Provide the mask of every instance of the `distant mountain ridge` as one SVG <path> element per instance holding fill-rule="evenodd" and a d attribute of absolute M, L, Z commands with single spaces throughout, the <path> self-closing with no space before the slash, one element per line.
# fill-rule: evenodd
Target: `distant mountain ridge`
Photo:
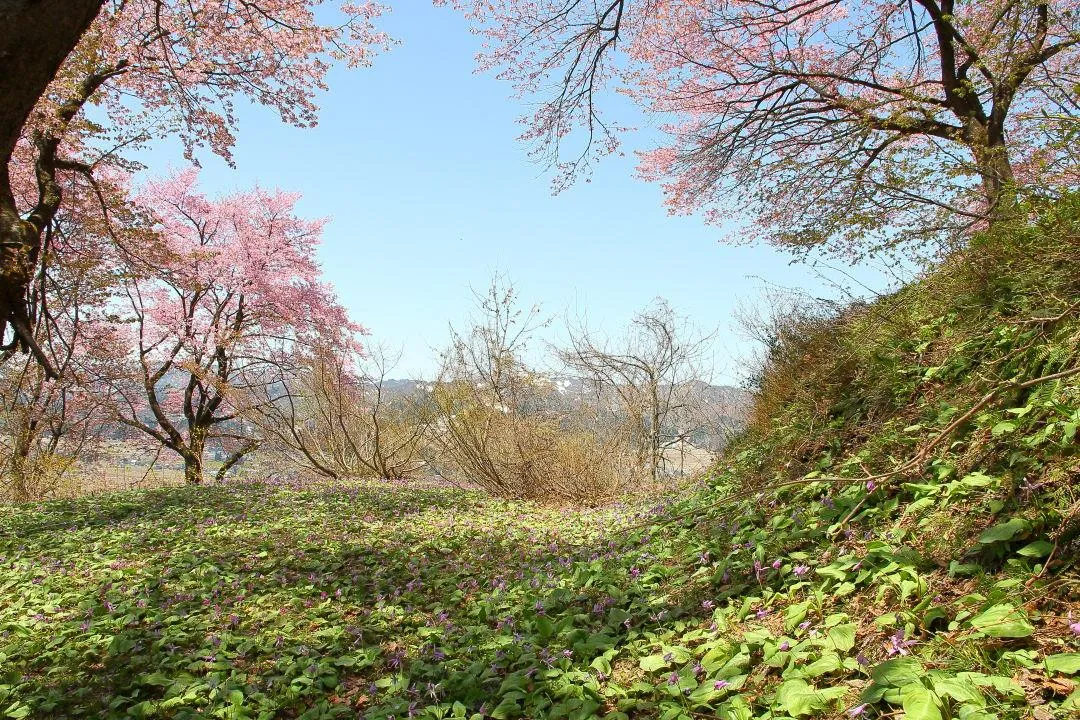
<path fill-rule="evenodd" d="M 722 448 L 733 435 L 743 429 L 752 394 L 747 390 L 729 385 L 715 385 L 697 380 L 692 382 L 694 396 L 702 403 L 704 414 L 711 420 L 702 431 L 695 434 L 690 441 L 699 446 L 714 450 Z M 576 377 L 553 377 L 548 379 L 552 384 L 557 395 L 566 399 L 569 405 L 573 407 L 573 398 L 593 397 L 593 393 L 587 380 Z M 435 381 L 395 378 L 383 380 L 383 391 L 392 396 L 407 395 L 417 391 L 430 391 Z"/>

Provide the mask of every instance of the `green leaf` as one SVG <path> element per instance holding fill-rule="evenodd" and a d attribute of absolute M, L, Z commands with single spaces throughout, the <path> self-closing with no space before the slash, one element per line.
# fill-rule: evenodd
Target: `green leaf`
<path fill-rule="evenodd" d="M 508 718 L 519 717 L 521 712 L 516 699 L 505 699 L 490 712 L 490 716 L 496 720 L 505 720 Z"/>
<path fill-rule="evenodd" d="M 1045 660 L 1046 669 L 1048 673 L 1074 674 L 1080 671 L 1080 653 L 1063 653 L 1048 656 Z"/>
<path fill-rule="evenodd" d="M 807 616 L 809 605 L 808 601 L 792 604 L 786 609 L 784 617 L 784 625 L 785 629 L 790 630 L 804 620 Z"/>
<path fill-rule="evenodd" d="M 828 643 L 838 651 L 843 652 L 847 652 L 854 648 L 856 635 L 856 625 L 852 624 L 841 624 L 829 630 L 827 637 Z"/>
<path fill-rule="evenodd" d="M 640 659 L 639 664 L 640 668 L 648 672 L 654 672 L 668 666 L 669 662 L 664 659 L 664 655 L 660 654 L 654 654 Z"/>
<path fill-rule="evenodd" d="M 741 695 L 738 695 L 723 703 L 720 707 L 721 712 L 717 715 L 733 720 L 751 720 L 753 713 L 747 702 Z"/>
<path fill-rule="evenodd" d="M 986 702 L 985 697 L 973 683 L 968 680 L 952 676 L 934 676 L 931 681 L 934 690 L 939 696 L 947 696 L 958 702 L 984 706 Z"/>
<path fill-rule="evenodd" d="M 959 480 L 962 485 L 970 487 L 984 487 L 994 483 L 994 478 L 981 472 L 975 472 L 970 474 L 969 474 Z"/>
<path fill-rule="evenodd" d="M 976 685 L 982 687 L 991 687 L 998 693 L 1012 699 L 1021 700 L 1025 698 L 1024 691 L 1015 681 L 1008 677 L 1000 676 L 989 676 L 982 673 L 968 672 L 962 672 L 957 674 L 958 678 L 969 680 Z"/>
<path fill-rule="evenodd" d="M 912 683 L 918 682 L 924 673 L 923 665 L 917 660 L 909 657 L 903 657 L 886 661 L 874 667 L 871 671 L 871 677 L 877 684 L 889 687 L 902 687 Z"/>
<path fill-rule="evenodd" d="M 949 618 L 948 612 L 942 606 L 932 606 L 924 614 L 922 618 L 922 623 L 924 627 L 929 628 L 935 621 Z"/>
<path fill-rule="evenodd" d="M 542 639 L 548 639 L 554 632 L 554 625 L 548 618 L 540 616 L 535 620 L 536 628 L 539 635 Z"/>
<path fill-rule="evenodd" d="M 842 697 L 848 691 L 843 687 L 834 687 L 820 690 L 800 679 L 794 679 L 784 682 L 776 691 L 776 702 L 783 707 L 788 714 L 797 717 L 811 714 L 826 707 L 830 701 Z"/>
<path fill-rule="evenodd" d="M 690 657 L 690 653 L 688 649 L 679 645 L 673 646 L 664 645 L 662 648 L 663 653 L 673 655 L 673 661 L 677 663 L 683 663 L 688 661 Z"/>
<path fill-rule="evenodd" d="M 835 652 L 826 652 L 818 659 L 803 668 L 803 672 L 806 677 L 815 677 L 836 671 L 844 667 L 840 658 Z"/>
<path fill-rule="evenodd" d="M 951 560 L 947 573 L 951 576 L 962 576 L 973 575 L 979 572 L 981 568 L 980 565 L 973 563 L 960 563 L 955 560 Z"/>
<path fill-rule="evenodd" d="M 1013 432 L 1017 426 L 1015 422 L 1009 421 L 1002 421 L 993 426 L 991 430 L 992 436 L 996 437 Z"/>
<path fill-rule="evenodd" d="M 905 686 L 901 689 L 901 695 L 902 705 L 905 712 L 905 720 L 943 720 L 937 696 L 920 683 L 913 683 Z"/>
<path fill-rule="evenodd" d="M 1000 659 L 1003 662 L 1010 662 L 1015 663 L 1025 668 L 1032 668 L 1037 664 L 1036 659 L 1039 654 L 1037 650 L 1024 649 L 1013 651 L 1008 651 L 1001 654 Z"/>
<path fill-rule="evenodd" d="M 989 528 L 980 535 L 978 541 L 982 544 L 987 544 L 1010 540 L 1018 534 L 1030 528 L 1030 522 L 1021 518 L 1012 518 L 1012 519 Z"/>
<path fill-rule="evenodd" d="M 1017 554 L 1025 557 L 1040 558 L 1047 557 L 1053 549 L 1053 544 L 1043 540 L 1039 540 L 1031 543 L 1018 550 Z"/>
<path fill-rule="evenodd" d="M 972 627 L 987 636 L 1002 638 L 1017 638 L 1030 636 L 1034 632 L 1034 628 L 1027 620 L 1024 614 L 1009 603 L 1003 603 L 993 606 L 970 620 Z"/>

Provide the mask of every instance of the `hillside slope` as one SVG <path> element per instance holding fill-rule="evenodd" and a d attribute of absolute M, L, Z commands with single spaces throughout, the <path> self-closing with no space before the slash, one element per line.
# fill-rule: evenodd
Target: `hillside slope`
<path fill-rule="evenodd" d="M 1030 223 L 978 241 L 967 254 L 896 294 L 836 315 L 797 320 L 781 328 L 748 431 L 706 484 L 660 503 L 575 511 L 502 501 L 450 488 L 341 484 L 177 489 L 3 509 L 0 534 L 0 712 L 12 717 L 594 718 L 722 718 L 905 717 L 911 720 L 1075 717 L 1080 711 L 1080 575 L 1077 570 L 1080 391 L 1080 203 L 1071 200 L 1041 213 Z"/>

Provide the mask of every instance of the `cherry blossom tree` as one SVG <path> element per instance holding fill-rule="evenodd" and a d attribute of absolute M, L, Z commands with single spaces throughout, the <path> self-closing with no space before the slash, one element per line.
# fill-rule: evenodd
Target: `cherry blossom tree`
<path fill-rule="evenodd" d="M 49 376 L 58 374 L 32 332 L 40 308 L 33 301 L 31 281 L 43 259 L 43 235 L 63 202 L 64 175 L 78 174 L 93 182 L 100 181 L 102 169 L 124 167 L 123 151 L 165 134 L 181 138 L 190 159 L 202 148 L 231 160 L 237 98 L 266 106 L 292 125 L 309 126 L 316 122 L 315 94 L 324 88 L 325 75 L 334 60 L 361 67 L 390 40 L 373 25 L 383 9 L 373 2 L 339 2 L 336 15 L 319 0 L 107 0 L 66 2 L 18 0 L 0 10 L 0 206 L 0 345 L 32 353 Z M 101 108 L 92 122 L 85 114 L 89 105 Z"/>
<path fill-rule="evenodd" d="M 1063 139 L 1075 131 L 1080 73 L 1080 3 L 1070 0 L 641 0 L 453 0 L 472 16 L 489 43 L 481 66 L 499 69 L 523 94 L 542 96 L 525 136 L 556 161 L 567 179 L 619 145 L 620 130 L 601 115 L 598 91 L 612 84 L 662 119 L 667 144 L 642 156 L 641 175 L 663 183 L 668 208 L 676 214 L 703 210 L 716 222 L 748 211 L 758 235 L 797 251 L 820 246 L 849 255 L 941 239 L 957 224 L 975 228 L 1008 213 L 1020 191 L 1054 193 L 1077 185 L 1075 153 Z M 567 141 L 584 149 L 567 154 Z"/>
<path fill-rule="evenodd" d="M 217 475 L 220 480 L 236 462 L 256 447 L 257 440 L 241 420 L 253 385 L 273 380 L 275 369 L 309 347 L 355 349 L 355 336 L 363 329 L 351 322 L 327 285 L 322 282 L 314 254 L 323 222 L 303 220 L 293 212 L 298 195 L 257 189 L 211 200 L 196 189 L 197 172 L 190 170 L 146 185 L 136 201 L 150 213 L 150 230 L 159 246 L 144 260 L 130 260 L 122 293 L 124 309 L 119 319 L 129 328 L 131 351 L 126 379 L 115 386 L 119 399 L 118 420 L 179 455 L 184 463 L 186 481 L 195 485 L 203 481 L 204 455 L 209 445 L 230 449 Z"/>

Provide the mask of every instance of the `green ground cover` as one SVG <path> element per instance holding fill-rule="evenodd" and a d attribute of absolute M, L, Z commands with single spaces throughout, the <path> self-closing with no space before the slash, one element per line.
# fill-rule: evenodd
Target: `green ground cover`
<path fill-rule="evenodd" d="M 1023 717 L 1035 699 L 1049 717 L 1078 706 L 1070 677 L 1080 670 L 1080 634 L 1061 608 L 1031 609 L 1024 585 L 1051 549 L 1024 520 L 1004 519 L 981 532 L 975 547 L 1003 559 L 998 572 L 954 567 L 951 575 L 919 550 L 910 511 L 883 490 L 854 484 L 834 494 L 823 484 L 703 508 L 700 494 L 666 507 L 563 511 L 501 501 L 458 490 L 343 484 L 300 489 L 251 485 L 234 488 L 171 489 L 50 503 L 6 513 L 0 539 L 0 710 L 9 717 L 469 717 L 590 718 L 799 717 L 849 712 L 870 718 L 902 708 L 910 719 Z M 943 509 L 996 482 L 978 475 L 905 490 Z M 861 502 L 875 522 L 833 527 Z M 684 518 L 660 526 L 674 511 Z"/>

